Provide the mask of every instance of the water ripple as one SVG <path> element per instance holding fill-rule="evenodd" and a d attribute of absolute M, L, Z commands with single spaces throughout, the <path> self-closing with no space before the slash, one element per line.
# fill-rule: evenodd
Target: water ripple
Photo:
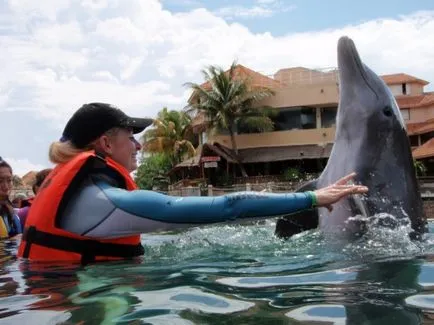
<path fill-rule="evenodd" d="M 139 260 L 95 264 L 84 267 L 69 265 L 28 263 L 14 258 L 19 241 L 15 240 L 0 242 L 0 324 L 183 324 L 286 324 L 290 323 L 309 324 L 418 324 L 432 322 L 434 305 L 434 224 L 430 223 L 430 232 L 422 242 L 408 241 L 402 232 L 385 228 L 369 232 L 361 239 L 352 243 L 331 243 L 316 231 L 305 232 L 285 241 L 274 237 L 274 221 L 251 225 L 226 225 L 198 228 L 189 231 L 143 236 L 146 254 Z"/>

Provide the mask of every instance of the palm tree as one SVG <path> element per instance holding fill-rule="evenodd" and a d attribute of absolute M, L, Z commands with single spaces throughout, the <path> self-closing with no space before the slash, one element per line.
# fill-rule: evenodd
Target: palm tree
<path fill-rule="evenodd" d="M 271 89 L 264 87 L 255 87 L 251 85 L 249 80 L 241 77 L 237 72 L 238 67 L 234 61 L 229 69 L 226 73 L 222 68 L 214 66 L 210 66 L 202 72 L 206 81 L 205 85 L 200 85 L 193 83 L 187 83 L 185 84 L 193 90 L 193 95 L 189 105 L 184 109 L 190 114 L 204 114 L 210 131 L 227 130 L 230 136 L 232 147 L 236 155 L 241 172 L 244 177 L 248 176 L 239 157 L 235 134 L 239 126 L 248 129 L 261 132 L 265 132 L 273 130 L 274 124 L 270 117 L 276 112 L 269 107 L 257 107 L 258 102 L 275 94 Z"/>
<path fill-rule="evenodd" d="M 187 158 L 195 155 L 195 151 L 193 143 L 194 137 L 191 127 L 191 119 L 189 115 L 181 111 L 171 110 L 170 112 L 165 106 L 158 114 L 156 119 L 154 119 L 153 128 L 146 131 L 142 137 L 143 147 L 143 151 L 151 153 L 166 153 L 171 159 L 173 165 L 179 162 L 184 158 Z"/>
<path fill-rule="evenodd" d="M 23 186 L 23 182 L 21 178 L 17 175 L 13 175 L 12 182 L 13 182 L 13 186 L 14 188 L 18 188 L 22 186 Z"/>

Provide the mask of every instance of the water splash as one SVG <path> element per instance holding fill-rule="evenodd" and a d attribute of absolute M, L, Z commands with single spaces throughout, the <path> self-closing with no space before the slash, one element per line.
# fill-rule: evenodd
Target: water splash
<path fill-rule="evenodd" d="M 383 257 L 395 257 L 404 256 L 411 257 L 420 254 L 424 251 L 425 241 L 417 241 L 411 240 L 410 235 L 413 231 L 409 217 L 403 218 L 397 218 L 393 215 L 386 213 L 381 213 L 367 217 L 358 215 L 354 217 L 349 218 L 349 222 L 363 223 L 365 229 L 364 233 L 360 238 L 353 242 L 349 243 L 344 247 L 343 252 L 349 256 L 366 259 L 372 257 L 382 258 Z"/>

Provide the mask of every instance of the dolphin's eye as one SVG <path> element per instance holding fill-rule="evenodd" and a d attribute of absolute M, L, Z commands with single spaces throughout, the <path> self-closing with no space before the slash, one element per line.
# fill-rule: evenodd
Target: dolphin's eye
<path fill-rule="evenodd" d="M 388 117 L 392 116 L 393 112 L 392 113 L 392 108 L 389 106 L 385 106 L 383 109 L 383 114 Z"/>

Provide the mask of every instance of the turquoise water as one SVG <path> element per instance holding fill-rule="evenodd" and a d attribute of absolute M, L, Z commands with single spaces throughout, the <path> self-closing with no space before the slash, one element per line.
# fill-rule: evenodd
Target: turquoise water
<path fill-rule="evenodd" d="M 434 223 L 430 223 L 430 232 L 422 243 L 414 243 L 404 238 L 405 229 L 378 229 L 371 231 L 361 240 L 351 244 L 331 243 L 315 231 L 303 233 L 287 241 L 278 240 L 273 236 L 274 226 L 273 220 L 251 225 L 224 225 L 192 229 L 178 233 L 143 236 L 143 241 L 147 254 L 137 261 L 107 263 L 82 267 L 59 265 L 29 264 L 13 257 L 17 249 L 17 241 L 3 242 L 0 271 L 0 324 L 395 324 L 434 324 L 434 234 Z"/>

